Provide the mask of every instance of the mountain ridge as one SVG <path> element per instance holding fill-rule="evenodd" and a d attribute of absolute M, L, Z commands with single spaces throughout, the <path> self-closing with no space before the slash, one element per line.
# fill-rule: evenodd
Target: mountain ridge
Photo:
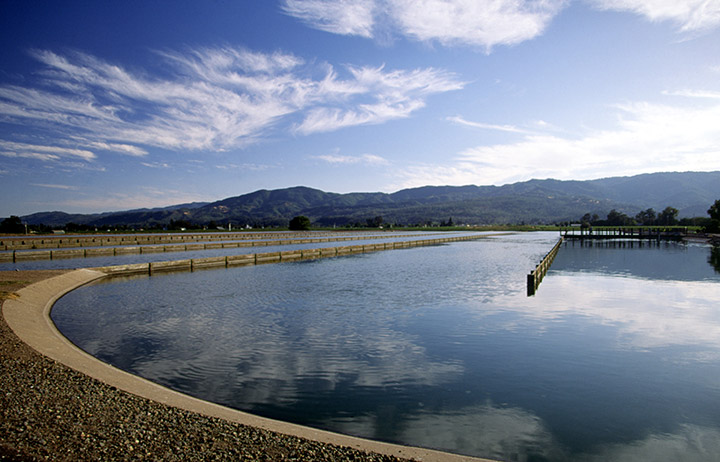
<path fill-rule="evenodd" d="M 263 189 L 209 203 L 180 204 L 168 207 L 88 214 L 69 214 L 62 212 L 42 212 L 20 217 L 28 224 L 58 226 L 71 222 L 79 225 L 148 227 L 161 226 L 180 221 L 199 225 L 268 226 L 285 226 L 293 216 L 306 215 L 316 224 L 324 226 L 344 226 L 350 224 L 364 224 L 366 220 L 381 216 L 385 222 L 409 225 L 441 222 L 452 218 L 455 224 L 536 224 L 575 221 L 587 212 L 604 216 L 613 209 L 633 216 L 641 210 L 653 208 L 658 212 L 668 206 L 679 209 L 681 217 L 705 216 L 707 208 L 720 196 L 720 171 L 712 172 L 667 172 L 586 180 L 533 179 L 501 186 L 427 186 L 405 189 L 392 193 L 373 192 L 335 193 L 303 186 L 271 190 Z"/>

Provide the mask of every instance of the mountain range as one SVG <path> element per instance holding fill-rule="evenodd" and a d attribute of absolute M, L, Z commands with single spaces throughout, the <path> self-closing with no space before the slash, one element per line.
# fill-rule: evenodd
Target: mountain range
<path fill-rule="evenodd" d="M 669 206 L 679 210 L 679 217 L 707 216 L 706 211 L 720 195 L 720 171 L 714 172 L 682 172 L 658 173 L 580 181 L 540 180 L 536 179 L 500 186 L 429 186 L 401 190 L 394 193 L 332 193 L 301 186 L 275 190 L 262 190 L 210 203 L 192 203 L 152 209 L 141 209 L 95 214 L 69 214 L 62 212 L 43 212 L 21 217 L 24 223 L 57 227 L 71 222 L 79 225 L 144 227 L 165 226 L 173 222 L 185 222 L 197 225 L 224 226 L 231 222 L 233 227 L 286 226 L 293 216 L 306 215 L 314 224 L 324 226 L 344 226 L 350 224 L 365 224 L 368 219 L 381 217 L 385 223 L 411 225 L 443 222 L 450 219 L 456 224 L 543 224 L 578 221 L 586 212 L 604 217 L 613 209 L 632 216 L 651 207 L 658 212 Z"/>

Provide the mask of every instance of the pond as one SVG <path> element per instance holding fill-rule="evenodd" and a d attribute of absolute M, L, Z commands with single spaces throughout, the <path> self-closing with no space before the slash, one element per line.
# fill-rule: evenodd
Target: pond
<path fill-rule="evenodd" d="M 529 233 L 428 247 L 405 249 L 301 262 L 110 280 L 75 290 L 58 301 L 52 315 L 61 332 L 83 349 L 110 364 L 191 395 L 261 415 L 363 437 L 504 460 L 715 460 L 720 450 L 720 270 L 712 265 L 711 247 L 693 244 L 566 243 L 534 297 L 526 297 L 525 276 L 558 239 L 555 233 Z"/>

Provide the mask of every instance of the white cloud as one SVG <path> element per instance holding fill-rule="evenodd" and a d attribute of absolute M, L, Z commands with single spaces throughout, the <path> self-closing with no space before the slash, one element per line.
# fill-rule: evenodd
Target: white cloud
<path fill-rule="evenodd" d="M 313 156 L 312 158 L 321 160 L 331 164 L 357 164 L 380 165 L 388 165 L 389 163 L 387 160 L 380 156 L 369 154 L 364 154 L 360 156 L 346 156 L 333 154 L 331 155 L 323 155 Z"/>
<path fill-rule="evenodd" d="M 0 140 L 0 154 L 9 157 L 15 157 L 34 158 L 48 160 L 57 160 L 63 157 L 70 157 L 79 158 L 87 161 L 95 158 L 95 154 L 87 150 L 44 145 L 22 143 Z"/>
<path fill-rule="evenodd" d="M 208 202 L 212 200 L 207 196 L 202 196 L 184 191 L 168 189 L 169 190 L 161 190 L 153 188 L 143 188 L 133 193 L 108 193 L 107 195 L 84 198 L 80 197 L 74 199 L 57 202 L 54 204 L 69 210 L 99 210 L 108 211 L 125 210 L 139 208 L 146 208 L 165 207 L 182 203 L 203 202 Z"/>
<path fill-rule="evenodd" d="M 167 169 L 171 168 L 170 164 L 163 162 L 143 162 L 140 164 L 146 167 L 151 168 Z"/>
<path fill-rule="evenodd" d="M 473 0 L 389 0 L 388 4 L 390 13 L 403 33 L 423 41 L 436 40 L 445 46 L 459 44 L 485 47 L 489 50 L 496 45 L 514 45 L 541 35 L 551 20 L 567 3 L 563 0 L 542 0 L 538 1 L 506 0 L 483 1 Z"/>
<path fill-rule="evenodd" d="M 35 186 L 53 189 L 68 190 L 74 190 L 72 191 L 78 190 L 78 188 L 74 186 L 65 185 L 53 184 L 42 184 L 32 183 L 31 186 Z"/>
<path fill-rule="evenodd" d="M 631 103 L 616 106 L 618 122 L 615 128 L 593 131 L 574 137 L 551 134 L 528 134 L 513 143 L 477 146 L 460 152 L 451 163 L 440 165 L 416 165 L 406 168 L 398 188 L 412 187 L 429 184 L 502 184 L 534 178 L 589 179 L 607 176 L 630 175 L 655 171 L 708 171 L 720 169 L 720 105 L 713 97 L 703 99 L 695 105 L 668 105 L 643 102 Z"/>
<path fill-rule="evenodd" d="M 715 99 L 720 99 L 720 92 L 716 91 L 690 90 L 682 90 L 678 91 L 667 91 L 662 93 L 669 96 L 678 96 L 692 98 Z"/>
<path fill-rule="evenodd" d="M 35 152 L 20 152 L 20 153 L 12 151 L 0 151 L 0 155 L 11 158 L 22 158 L 39 160 L 44 161 L 56 161 L 61 160 L 59 156 L 51 154 L 46 154 Z"/>
<path fill-rule="evenodd" d="M 33 87 L 0 86 L 0 114 L 6 122 L 22 125 L 49 135 L 62 147 L 40 147 L 33 152 L 9 148 L 7 140 L 0 147 L 9 155 L 50 159 L 54 156 L 74 155 L 89 160 L 96 157 L 90 149 L 141 157 L 148 154 L 147 147 L 189 151 L 196 150 L 222 151 L 246 146 L 269 134 L 291 115 L 302 120 L 294 125 L 296 132 L 306 134 L 356 125 L 381 123 L 392 119 L 406 117 L 423 106 L 428 95 L 464 87 L 453 74 L 433 68 L 389 71 L 381 67 L 346 67 L 342 75 L 328 64 L 309 65 L 294 55 L 277 52 L 268 54 L 226 47 L 191 49 L 182 53 L 167 51 L 159 53 L 170 65 L 164 69 L 167 76 L 161 78 L 148 73 L 136 74 L 92 56 L 80 53 L 63 56 L 50 51 L 34 51 L 33 56 L 45 65 L 43 79 Z M 70 150 L 67 144 L 87 149 Z"/>
<path fill-rule="evenodd" d="M 312 27 L 329 32 L 346 35 L 357 35 L 369 38 L 379 36 L 381 28 L 388 27 L 400 34 L 422 41 L 436 41 L 444 45 L 466 45 L 484 48 L 489 51 L 493 46 L 517 44 L 540 35 L 551 21 L 568 2 L 564 0 L 374 0 L 353 1 L 318 0 L 285 0 L 285 12 L 304 21 Z"/>
<path fill-rule="evenodd" d="M 230 164 L 224 164 L 216 165 L 215 168 L 222 170 L 233 170 L 256 171 L 264 171 L 272 167 L 268 165 L 249 163 L 237 164 L 228 163 Z"/>
<path fill-rule="evenodd" d="M 133 145 L 118 143 L 111 143 L 91 141 L 85 141 L 84 145 L 90 148 L 98 149 L 98 150 L 114 152 L 137 157 L 147 156 L 148 152 L 144 149 Z"/>
<path fill-rule="evenodd" d="M 529 133 L 529 131 L 522 129 L 512 125 L 506 125 L 492 124 L 477 122 L 469 121 L 459 116 L 454 116 L 452 117 L 448 117 L 447 120 L 458 124 L 475 128 L 490 130 L 501 131 L 513 133 Z"/>
<path fill-rule="evenodd" d="M 598 8 L 606 10 L 627 11 L 641 15 L 654 22 L 665 21 L 671 21 L 679 25 L 681 31 L 686 32 L 707 30 L 720 26 L 720 1 L 716 0 L 589 0 Z"/>
<path fill-rule="evenodd" d="M 383 123 L 389 120 L 408 117 L 412 112 L 424 107 L 426 98 L 432 94 L 461 89 L 465 84 L 457 80 L 454 75 L 445 71 L 430 68 L 407 71 L 386 71 L 383 66 L 377 68 L 367 67 L 349 69 L 353 77 L 353 82 L 357 90 L 353 96 L 357 95 L 351 105 L 345 104 L 340 107 L 326 106 L 311 109 L 303 121 L 296 128 L 297 133 L 306 134 L 330 131 L 349 126 Z"/>
<path fill-rule="evenodd" d="M 356 35 L 371 38 L 374 19 L 375 0 L 286 0 L 283 10 L 288 14 L 306 22 L 315 28 L 329 32 L 344 35 Z"/>
<path fill-rule="evenodd" d="M 314 28 L 336 34 L 360 36 L 367 38 L 380 38 L 389 30 L 393 33 L 426 42 L 437 42 L 445 46 L 463 45 L 482 48 L 488 52 L 494 47 L 500 45 L 515 45 L 540 36 L 552 21 L 570 1 L 565 0 L 333 0 L 285 0 L 283 10 Z M 635 13 L 655 22 L 670 21 L 678 25 L 681 32 L 694 32 L 708 30 L 720 26 L 720 0 L 585 0 L 598 9 Z"/>

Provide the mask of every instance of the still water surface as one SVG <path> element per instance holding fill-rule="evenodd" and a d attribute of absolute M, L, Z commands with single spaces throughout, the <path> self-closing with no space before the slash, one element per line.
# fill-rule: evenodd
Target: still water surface
<path fill-rule="evenodd" d="M 536 233 L 311 261 L 114 280 L 84 287 L 61 298 L 52 313 L 60 330 L 83 349 L 114 365 L 180 391 L 257 414 L 365 437 L 506 460 L 719 460 L 720 448 L 720 271 L 712 266 L 710 247 L 690 244 L 565 244 L 535 297 L 525 297 L 525 276 L 558 239 L 555 233 Z"/>

